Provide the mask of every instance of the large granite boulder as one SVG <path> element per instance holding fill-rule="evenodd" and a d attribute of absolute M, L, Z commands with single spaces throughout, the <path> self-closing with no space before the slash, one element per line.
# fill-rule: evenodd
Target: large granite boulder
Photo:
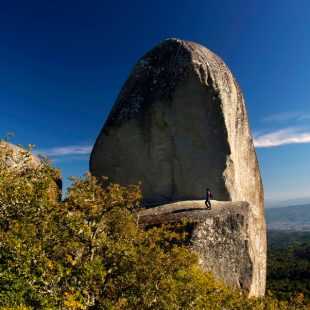
<path fill-rule="evenodd" d="M 104 126 L 99 135 L 92 151 L 90 161 L 90 170 L 96 177 L 108 176 L 111 181 L 125 185 L 141 181 L 144 200 L 148 202 L 165 202 L 188 199 L 203 199 L 206 187 L 210 187 L 218 200 L 247 201 L 262 209 L 263 197 L 262 185 L 243 97 L 241 92 L 233 76 L 221 59 L 202 45 L 176 39 L 170 39 L 163 42 L 146 54 L 136 65 L 121 91 Z"/>
<path fill-rule="evenodd" d="M 204 201 L 199 200 L 195 201 L 185 201 L 168 204 L 145 210 L 139 213 L 139 223 L 143 226 L 151 226 L 166 223 L 174 223 L 186 220 L 193 224 L 187 226 L 189 230 L 189 244 L 193 251 L 198 253 L 200 263 L 204 270 L 211 271 L 220 279 L 232 288 L 241 288 L 249 292 L 249 296 L 260 296 L 264 294 L 265 286 L 264 275 L 265 277 L 265 258 L 261 254 L 264 250 L 264 246 L 261 241 L 263 237 L 260 225 L 260 218 L 257 208 L 246 202 L 228 202 L 212 201 L 212 210 L 206 210 Z"/>
<path fill-rule="evenodd" d="M 260 282 L 259 289 L 252 291 L 259 295 L 264 292 L 266 271 L 266 239 L 262 183 L 242 93 L 231 72 L 219 57 L 206 48 L 198 44 L 177 39 L 169 39 L 158 45 L 139 60 L 123 87 L 98 137 L 91 154 L 90 163 L 90 172 L 99 178 L 106 175 L 113 182 L 124 185 L 135 184 L 141 180 L 143 197 L 145 205 L 162 204 L 174 201 L 204 199 L 206 186 L 212 189 L 215 199 L 225 201 L 243 201 L 250 205 L 255 215 L 255 231 L 260 233 L 256 239 L 256 258 L 252 260 L 255 277 Z M 249 228 L 253 223 L 249 220 Z"/>

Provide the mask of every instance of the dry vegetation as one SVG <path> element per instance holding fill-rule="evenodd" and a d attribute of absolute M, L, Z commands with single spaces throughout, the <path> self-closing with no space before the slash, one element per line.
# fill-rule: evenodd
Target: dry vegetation
<path fill-rule="evenodd" d="M 146 230 L 138 226 L 134 215 L 140 208 L 141 193 L 138 186 L 123 187 L 112 183 L 103 188 L 92 175 L 87 174 L 82 178 L 75 178 L 64 200 L 56 199 L 57 195 L 51 195 L 51 189 L 55 192 L 54 181 L 60 174 L 46 160 L 41 166 L 28 170 L 22 174 L 8 167 L 6 161 L 9 155 L 2 150 L 0 157 L 0 309 L 7 309 L 304 309 L 302 295 L 294 298 L 290 303 L 276 300 L 271 297 L 260 299 L 247 299 L 244 293 L 229 289 L 210 274 L 202 272 L 198 265 L 196 255 L 192 253 L 180 242 L 185 236 L 166 226 L 158 227 Z"/>

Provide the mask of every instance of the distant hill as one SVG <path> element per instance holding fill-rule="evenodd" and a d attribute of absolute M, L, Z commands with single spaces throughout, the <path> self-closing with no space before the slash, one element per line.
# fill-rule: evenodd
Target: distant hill
<path fill-rule="evenodd" d="M 292 199 L 274 200 L 265 200 L 265 208 L 281 208 L 287 206 L 292 206 L 305 205 L 310 204 L 310 196 L 306 197 L 299 197 Z"/>
<path fill-rule="evenodd" d="M 265 210 L 267 223 L 267 229 L 282 229 L 301 230 L 310 231 L 310 204 L 305 204 L 307 205 L 302 205 L 292 206 L 277 208 L 268 208 Z"/>

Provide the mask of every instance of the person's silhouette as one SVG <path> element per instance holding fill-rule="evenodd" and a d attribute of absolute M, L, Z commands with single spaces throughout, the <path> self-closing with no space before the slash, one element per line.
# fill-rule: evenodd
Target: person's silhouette
<path fill-rule="evenodd" d="M 210 201 L 212 197 L 212 194 L 209 188 L 207 188 L 206 191 L 206 199 L 205 204 L 208 210 L 212 209 L 211 208 L 211 201 Z"/>

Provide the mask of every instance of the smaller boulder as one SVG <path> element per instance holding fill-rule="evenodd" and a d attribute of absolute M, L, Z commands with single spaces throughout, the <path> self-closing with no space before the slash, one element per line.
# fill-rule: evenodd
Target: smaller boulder
<path fill-rule="evenodd" d="M 46 164 L 37 157 L 30 152 L 26 150 L 21 147 L 17 146 L 2 140 L 0 140 L 0 169 L 6 168 L 11 169 L 17 176 L 29 176 L 29 178 L 34 178 L 38 177 L 39 173 L 44 171 Z M 61 199 L 62 183 L 62 179 L 61 175 L 59 171 L 54 169 L 51 176 L 53 180 L 49 189 L 48 194 L 51 199 L 59 200 Z"/>
<path fill-rule="evenodd" d="M 265 289 L 265 256 L 260 241 L 260 237 L 259 215 L 256 208 L 247 202 L 241 201 L 238 202 L 212 201 L 212 209 L 207 211 L 203 200 L 197 200 L 195 201 L 181 201 L 163 205 L 141 211 L 139 215 L 139 222 L 141 226 L 148 227 L 168 223 L 175 223 L 187 220 L 192 224 L 188 226 L 189 240 L 189 245 L 194 252 L 198 253 L 200 264 L 204 270 L 210 271 L 218 278 L 233 288 L 240 288 L 246 290 L 250 296 L 263 296 Z"/>

